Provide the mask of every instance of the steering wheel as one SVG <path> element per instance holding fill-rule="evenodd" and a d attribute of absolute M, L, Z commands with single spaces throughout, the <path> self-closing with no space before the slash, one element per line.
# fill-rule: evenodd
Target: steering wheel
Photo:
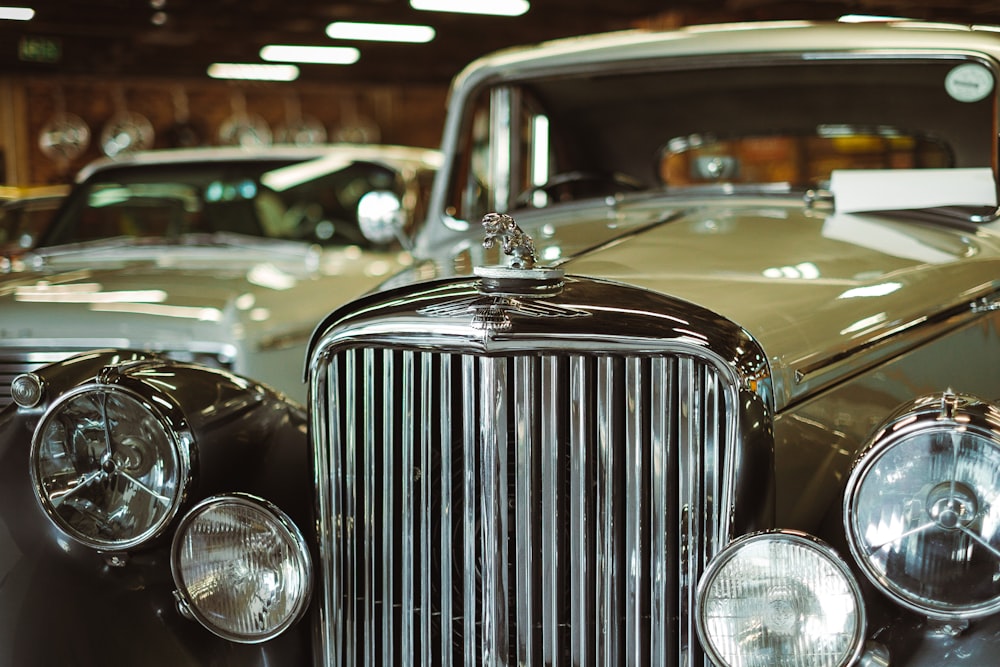
<path fill-rule="evenodd" d="M 638 191 L 644 188 L 642 182 L 627 174 L 619 172 L 610 172 L 591 170 L 574 170 L 554 175 L 544 183 L 530 188 L 520 193 L 514 201 L 517 206 L 529 206 L 536 193 L 544 192 L 550 200 L 561 201 L 612 194 L 623 191 Z"/>

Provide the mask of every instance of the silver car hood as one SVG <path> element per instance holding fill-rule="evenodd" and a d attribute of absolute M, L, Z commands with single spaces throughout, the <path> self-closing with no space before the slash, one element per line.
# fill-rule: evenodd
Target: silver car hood
<path fill-rule="evenodd" d="M 808 391 L 809 378 L 863 348 L 873 360 L 872 348 L 883 345 L 899 333 L 958 312 L 968 312 L 970 302 L 1000 291 L 1000 237 L 984 228 L 967 231 L 880 216 L 820 212 L 772 202 L 696 208 L 678 214 L 671 220 L 578 253 L 561 263 L 567 273 L 606 278 L 677 296 L 708 308 L 740 324 L 763 345 L 779 387 L 785 387 L 787 395 L 777 397 L 780 405 Z"/>
<path fill-rule="evenodd" d="M 297 251 L 221 246 L 109 246 L 98 251 L 62 254 L 48 258 L 44 268 L 11 273 L 0 278 L 0 344 L 10 345 L 25 341 L 91 341 L 156 349 L 170 349 L 175 342 L 217 342 L 250 347 L 278 338 L 307 339 L 312 327 L 328 310 L 372 288 L 387 275 L 405 266 L 406 256 L 393 253 L 374 253 L 350 247 L 322 251 L 301 244 Z"/>

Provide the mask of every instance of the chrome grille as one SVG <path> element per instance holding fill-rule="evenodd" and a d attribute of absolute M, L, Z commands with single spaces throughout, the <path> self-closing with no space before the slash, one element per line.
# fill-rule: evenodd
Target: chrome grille
<path fill-rule="evenodd" d="M 313 415 L 322 569 L 322 656 L 331 665 L 656 665 L 702 665 L 694 628 L 694 588 L 705 563 L 727 540 L 728 455 L 737 431 L 735 387 L 711 360 L 688 354 L 547 354 L 479 356 L 369 347 L 337 350 L 314 371 L 313 389 L 318 399 Z"/>

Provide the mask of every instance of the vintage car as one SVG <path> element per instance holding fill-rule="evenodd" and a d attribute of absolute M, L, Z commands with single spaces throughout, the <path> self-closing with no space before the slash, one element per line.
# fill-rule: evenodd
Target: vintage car
<path fill-rule="evenodd" d="M 53 185 L 51 186 L 30 186 L 26 187 L 0 186 L 0 267 L 6 266 L 12 256 L 16 256 L 34 247 L 38 238 L 45 229 L 69 190 L 69 186 Z"/>
<path fill-rule="evenodd" d="M 0 664 L 72 664 L 759 666 L 800 667 L 994 665 L 1000 652 L 1000 230 L 997 218 L 1000 31 L 908 22 L 861 25 L 798 22 L 711 26 L 587 37 L 498 53 L 471 64 L 454 83 L 427 221 L 416 237 L 412 265 L 320 322 L 303 362 L 309 397 L 305 409 L 241 375 L 123 348 L 97 351 L 16 376 L 0 429 Z"/>
<path fill-rule="evenodd" d="M 9 386 L 13 375 L 85 350 L 114 346 L 168 352 L 172 357 L 224 367 L 267 383 L 302 402 L 306 394 L 301 378 L 302 359 L 313 328 L 333 307 L 370 289 L 407 264 L 406 243 L 426 209 L 427 195 L 441 155 L 433 149 L 345 144 L 249 149 L 216 147 L 149 151 L 96 162 L 85 168 L 33 252 L 7 262 L 13 268 L 0 278 L 0 407 L 10 402 Z M 396 217 L 404 224 L 402 232 L 387 223 Z"/>

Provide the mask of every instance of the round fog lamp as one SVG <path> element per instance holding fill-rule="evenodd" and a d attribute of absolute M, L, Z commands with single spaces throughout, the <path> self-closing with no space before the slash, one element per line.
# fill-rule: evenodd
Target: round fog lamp
<path fill-rule="evenodd" d="M 311 561 L 305 540 L 291 520 L 274 505 L 261 499 L 242 494 L 213 497 L 199 503 L 182 520 L 172 544 L 171 566 L 182 609 L 214 634 L 234 642 L 257 643 L 273 638 L 293 624 L 305 611 L 311 587 Z"/>
<path fill-rule="evenodd" d="M 31 455 L 31 473 L 37 498 L 50 519 L 67 535 L 95 549 L 120 550 L 134 547 L 160 534 L 177 513 L 189 470 L 188 452 L 180 448 L 178 436 L 151 403 L 132 392 L 116 386 L 87 385 L 62 397 L 43 416 L 34 434 Z"/>
<path fill-rule="evenodd" d="M 865 620 L 860 589 L 845 563 L 828 546 L 805 534 L 788 531 L 775 531 L 744 536 L 731 543 L 709 565 L 699 584 L 697 626 L 703 646 L 714 663 L 721 666 L 764 667 L 774 665 L 789 667 L 842 667 L 852 663 L 860 653 L 864 637 Z"/>

